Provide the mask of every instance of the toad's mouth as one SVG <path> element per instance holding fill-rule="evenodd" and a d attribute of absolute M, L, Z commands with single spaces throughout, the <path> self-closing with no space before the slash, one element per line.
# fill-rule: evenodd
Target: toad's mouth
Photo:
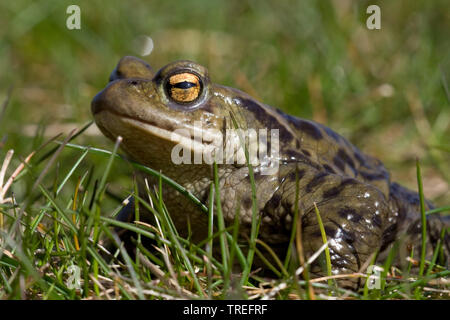
<path fill-rule="evenodd" d="M 169 161 L 168 156 L 173 164 L 204 164 L 211 165 L 215 162 L 219 164 L 246 165 L 247 161 L 245 153 L 245 147 L 252 154 L 250 150 L 257 150 L 255 146 L 249 146 L 247 140 L 244 147 L 241 139 L 235 131 L 233 136 L 224 135 L 218 130 L 205 129 L 201 127 L 191 126 L 173 130 L 159 126 L 155 123 L 133 118 L 128 115 L 121 114 L 109 109 L 103 109 L 95 114 L 95 120 L 101 131 L 113 141 L 120 136 L 124 139 L 122 148 L 135 157 L 139 154 L 137 158 L 143 161 L 156 158 L 163 158 Z M 253 165 L 258 166 L 268 161 L 259 158 L 256 153 L 249 159 Z"/>
<path fill-rule="evenodd" d="M 201 141 L 194 140 L 188 129 L 169 130 L 141 121 L 131 118 L 125 117 L 121 119 L 125 124 L 143 131 L 148 135 L 170 142 L 173 144 L 179 145 L 185 149 L 190 150 L 195 152 L 199 152 L 203 153 L 207 146 Z"/>
<path fill-rule="evenodd" d="M 188 127 L 176 129 L 170 129 L 159 126 L 154 122 L 150 122 L 133 118 L 128 115 L 121 114 L 110 109 L 104 108 L 95 113 L 96 122 L 98 126 L 110 139 L 115 140 L 120 135 L 128 141 L 133 140 L 137 143 L 137 141 L 142 141 L 142 148 L 149 148 L 148 143 L 157 143 L 159 145 L 165 145 L 165 148 L 174 148 L 183 149 L 183 151 L 200 155 L 204 155 L 211 151 L 215 146 L 212 142 L 222 141 L 223 137 L 220 131 L 217 130 L 216 132 L 209 130 L 207 134 L 203 133 L 204 128 Z"/>

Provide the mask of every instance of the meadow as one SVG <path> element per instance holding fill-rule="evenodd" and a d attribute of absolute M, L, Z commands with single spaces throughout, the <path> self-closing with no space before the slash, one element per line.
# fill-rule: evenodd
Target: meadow
<path fill-rule="evenodd" d="M 382 160 L 394 180 L 414 190 L 423 184 L 423 195 L 445 214 L 450 213 L 450 40 L 450 6 L 447 0 L 425 1 L 319 1 L 315 2 L 230 0 L 225 2 L 205 1 L 77 1 L 81 11 L 81 30 L 69 30 L 66 26 L 68 1 L 45 0 L 39 1 L 17 0 L 0 4 L 0 299 L 121 299 L 226 298 L 325 299 L 410 299 L 449 298 L 449 270 L 436 264 L 437 258 L 427 262 L 422 274 L 409 275 L 408 270 L 398 270 L 387 263 L 382 289 L 350 291 L 326 281 L 311 282 L 281 273 L 277 279 L 262 278 L 248 270 L 248 279 L 236 280 L 230 269 L 203 250 L 176 236 L 158 191 L 152 194 L 155 206 L 146 208 L 162 218 L 163 233 L 144 226 L 122 225 L 113 218 L 129 195 L 136 194 L 135 170 L 159 174 L 118 156 L 122 152 L 92 124 L 90 101 L 107 83 L 109 75 L 121 57 L 127 55 L 139 56 L 136 40 L 143 35 L 151 37 L 155 46 L 151 54 L 143 58 L 156 70 L 170 62 L 180 59 L 193 60 L 207 67 L 213 82 L 241 89 L 259 100 L 293 115 L 323 123 L 347 138 L 365 152 Z M 104 243 L 119 241 L 112 231 L 112 226 L 122 226 L 139 233 L 139 255 L 133 258 L 120 248 L 112 260 L 104 258 Z M 368 30 L 366 9 L 372 3 L 381 7 L 381 30 Z M 158 240 L 162 248 L 157 255 L 140 244 L 141 236 Z M 74 264 L 81 280 L 78 290 L 70 286 Z M 162 188 L 179 186 L 161 176 Z M 233 243 L 232 228 L 229 240 Z"/>

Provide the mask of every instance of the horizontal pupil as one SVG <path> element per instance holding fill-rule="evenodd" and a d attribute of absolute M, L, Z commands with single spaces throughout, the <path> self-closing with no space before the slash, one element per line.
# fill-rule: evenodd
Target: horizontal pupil
<path fill-rule="evenodd" d="M 179 82 L 173 85 L 171 85 L 175 88 L 184 89 L 188 89 L 196 86 L 196 84 L 191 82 L 185 81 L 181 82 Z"/>

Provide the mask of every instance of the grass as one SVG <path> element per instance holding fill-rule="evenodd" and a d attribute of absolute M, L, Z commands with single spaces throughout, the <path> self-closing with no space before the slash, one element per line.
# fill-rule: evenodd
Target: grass
<path fill-rule="evenodd" d="M 70 1 L 32 1 L 22 0 L 0 4 L 0 95 L 0 272 L 0 299 L 136 299 L 209 298 L 344 299 L 409 299 L 448 298 L 449 270 L 440 266 L 440 248 L 419 257 L 410 257 L 410 269 L 400 270 L 391 265 L 398 254 L 394 248 L 386 261 L 382 289 L 351 291 L 333 286 L 330 275 L 321 279 L 309 279 L 307 267 L 298 269 L 303 260 L 297 227 L 292 230 L 290 254 L 272 265 L 276 279 L 261 278 L 251 271 L 253 255 L 270 256 L 270 250 L 257 240 L 257 223 L 252 228 L 252 254 L 242 252 L 236 241 L 238 222 L 226 227 L 222 222 L 220 205 L 207 207 L 172 179 L 119 155 L 114 147 L 90 125 L 89 101 L 106 83 L 107 77 L 121 56 L 135 53 L 131 41 L 141 34 L 150 34 L 156 46 L 148 60 L 156 69 L 175 59 L 190 59 L 207 66 L 214 82 L 242 89 L 264 102 L 281 108 L 291 114 L 316 120 L 333 128 L 368 153 L 380 158 L 390 170 L 394 180 L 419 191 L 438 206 L 426 214 L 449 213 L 450 150 L 449 67 L 448 55 L 450 44 L 444 31 L 450 29 L 447 0 L 380 3 L 383 27 L 379 32 L 365 29 L 365 8 L 373 2 L 322 1 L 318 3 L 249 1 L 205 2 L 135 2 L 130 6 L 119 1 L 111 1 L 108 6 L 81 0 L 82 30 L 70 31 L 64 27 L 65 9 Z M 161 188 L 175 188 L 199 207 L 209 218 L 209 236 L 202 245 L 196 246 L 179 236 L 172 224 L 161 194 Z M 134 169 L 159 178 L 161 185 L 147 191 L 150 200 L 139 199 L 136 214 L 144 207 L 157 217 L 159 225 L 127 224 L 114 219 L 128 196 L 139 194 L 131 175 Z M 128 257 L 111 230 L 115 225 L 139 233 L 137 257 Z M 78 266 L 81 277 L 81 290 L 69 288 L 70 266 Z M 109 261 L 104 248 L 105 241 L 118 244 Z M 239 264 L 245 276 L 236 280 L 230 267 Z M 154 252 L 141 244 L 148 237 L 160 248 Z M 219 244 L 222 254 L 219 260 L 211 252 Z M 218 203 L 217 183 L 211 187 Z M 420 160 L 420 173 L 415 165 L 417 156 Z M 354 277 L 367 277 L 363 270 Z M 72 128 L 82 129 L 70 135 Z M 301 228 L 299 218 L 294 225 Z"/>
<path fill-rule="evenodd" d="M 44 186 L 40 181 L 44 172 L 37 177 L 35 191 L 21 204 L 12 199 L 4 202 L 0 207 L 6 228 L 2 228 L 2 252 L 0 256 L 1 298 L 54 299 L 128 299 L 227 298 L 231 297 L 248 299 L 269 298 L 283 299 L 288 298 L 349 298 L 353 299 L 376 298 L 428 298 L 429 290 L 445 295 L 447 287 L 432 282 L 448 277 L 450 272 L 437 264 L 439 245 L 431 262 L 425 260 L 423 254 L 420 260 L 420 270 L 418 274 L 409 274 L 390 266 L 393 256 L 389 257 L 384 267 L 386 277 L 382 290 L 351 291 L 336 287 L 332 282 L 331 265 L 327 263 L 328 276 L 321 279 L 301 280 L 284 270 L 299 267 L 298 262 L 289 261 L 277 279 L 262 278 L 250 272 L 251 257 L 244 258 L 243 271 L 248 270 L 247 277 L 238 284 L 230 280 L 232 276 L 231 269 L 236 252 L 238 222 L 229 228 L 220 223 L 217 233 L 213 235 L 214 214 L 212 205 L 205 212 L 209 217 L 209 238 L 205 240 L 209 245 L 205 251 L 202 246 L 196 246 L 179 236 L 161 198 L 161 187 L 182 188 L 163 175 L 135 163 L 139 168 L 160 177 L 160 187 L 148 192 L 151 202 L 145 201 L 138 196 L 137 185 L 132 194 L 141 208 L 146 207 L 158 220 L 157 226 L 125 223 L 99 215 L 104 199 L 109 174 L 117 161 L 124 163 L 129 160 L 117 156 L 119 139 L 112 152 L 68 144 L 70 134 L 46 161 L 49 166 L 54 165 L 58 152 L 64 148 L 74 148 L 79 152 L 79 156 L 68 173 L 49 187 Z M 100 182 L 92 182 L 88 170 L 77 178 L 78 183 L 72 192 L 73 196 L 64 202 L 58 195 L 68 180 L 73 179 L 78 165 L 91 153 L 101 153 L 105 159 L 105 167 Z M 111 226 L 118 226 L 139 233 L 136 245 L 140 248 L 134 260 L 129 256 L 117 237 L 111 231 Z M 71 287 L 69 268 L 78 267 L 82 276 L 79 289 Z M 213 237 L 220 237 L 222 260 L 218 262 L 212 255 Z M 35 175 L 33 161 L 28 161 L 28 166 L 22 166 L 17 183 L 28 175 Z M 153 252 L 142 246 L 141 237 L 155 240 L 159 249 Z M 116 244 L 116 253 L 105 254 L 102 240 L 107 239 Z M 30 199 L 44 205 L 24 207 Z M 216 191 L 210 194 L 218 194 L 217 179 L 210 189 Z M 327 251 L 325 233 L 322 229 L 324 244 L 322 250 Z M 220 198 L 216 197 L 216 209 L 220 212 Z M 223 219 L 218 211 L 217 216 L 218 221 Z M 357 277 L 365 277 L 365 274 L 353 274 Z M 421 176 L 418 164 L 418 177 L 420 182 Z M 295 274 L 300 274 L 304 268 L 300 268 Z M 118 213 L 122 204 L 113 211 Z M 198 200 L 193 201 L 203 208 Z M 36 154 L 44 153 L 45 148 Z"/>

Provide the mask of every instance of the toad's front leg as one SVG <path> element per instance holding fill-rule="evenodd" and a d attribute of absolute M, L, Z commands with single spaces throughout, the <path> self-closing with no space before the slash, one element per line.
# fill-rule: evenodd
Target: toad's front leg
<path fill-rule="evenodd" d="M 316 204 L 323 222 L 329 245 L 333 273 L 337 274 L 358 272 L 364 264 L 382 245 L 390 210 L 384 195 L 375 187 L 352 178 L 318 171 L 306 165 L 298 164 L 296 168 L 291 168 L 279 190 L 266 205 L 264 213 L 282 228 L 282 221 L 291 221 L 295 211 L 295 202 L 298 198 L 298 205 L 302 226 L 302 243 L 306 258 L 315 253 L 323 244 L 314 204 Z M 311 272 L 320 275 L 325 275 L 324 271 L 317 262 L 311 267 Z M 298 196 L 296 197 L 297 182 L 298 180 Z M 353 285 L 355 281 L 350 281 Z"/>

